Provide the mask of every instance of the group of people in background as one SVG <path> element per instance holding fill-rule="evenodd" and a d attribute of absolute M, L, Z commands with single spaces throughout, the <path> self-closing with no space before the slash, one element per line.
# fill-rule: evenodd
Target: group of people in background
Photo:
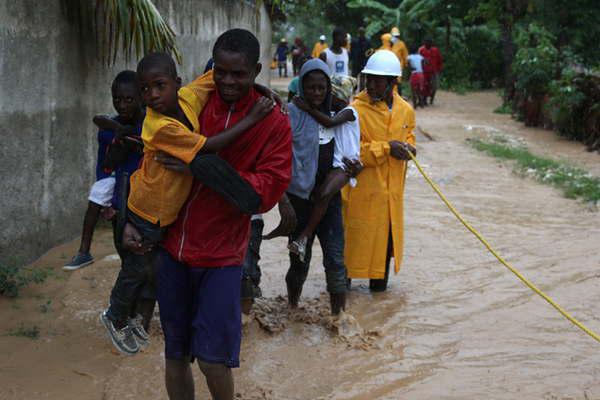
<path fill-rule="evenodd" d="M 388 50 L 393 52 L 398 58 L 404 71 L 408 73 L 408 80 L 411 90 L 411 98 L 414 108 L 423 107 L 433 104 L 443 66 L 442 56 L 438 48 L 434 46 L 431 38 L 426 38 L 421 46 L 415 45 L 411 46 L 409 50 L 401 37 L 400 30 L 395 26 L 389 32 L 381 35 L 381 46 L 375 49 L 370 39 L 365 36 L 365 27 L 360 27 L 355 38 L 344 32 L 344 41 L 340 43 L 340 37 L 335 38 L 335 30 L 333 37 L 332 47 L 344 48 L 348 54 L 336 53 L 335 57 L 349 57 L 348 73 L 346 74 L 358 79 L 358 90 L 364 88 L 365 82 L 360 73 L 370 56 L 377 50 Z M 311 53 L 300 38 L 295 38 L 292 47 L 288 48 L 287 40 L 282 38 L 275 51 L 274 64 L 279 70 L 279 77 L 288 77 L 287 62 L 290 54 L 293 68 L 293 75 L 297 76 L 303 62 L 311 58 L 324 58 L 320 55 L 331 52 L 325 35 L 320 35 L 319 39 L 314 45 Z M 398 86 L 399 93 L 402 94 L 401 85 L 401 77 Z"/>
<path fill-rule="evenodd" d="M 239 366 L 242 311 L 247 313 L 260 293 L 260 249 L 262 240 L 282 236 L 288 237 L 289 266 L 284 282 L 290 309 L 297 308 L 310 266 L 313 241 L 319 237 L 332 316 L 337 317 L 346 309 L 346 295 L 354 279 L 368 279 L 371 292 L 386 291 L 392 257 L 396 273 L 400 269 L 403 247 L 403 193 L 408 160 L 415 155 L 415 111 L 397 92 L 404 65 L 394 49 L 373 50 L 362 28 L 351 44 L 343 28 L 334 28 L 330 47 L 323 36 L 315 46 L 318 56 L 311 58 L 301 40 L 295 40 L 291 53 L 296 77 L 291 82 L 287 108 L 276 93 L 254 82 L 261 71 L 259 42 L 253 34 L 243 29 L 231 29 L 217 38 L 205 73 L 184 86 L 171 55 L 152 52 L 139 61 L 136 71 L 122 71 L 112 84 L 112 97 L 117 116 L 95 116 L 100 144 L 96 184 L 92 185 L 79 253 L 63 268 L 73 271 L 94 261 L 89 252 L 94 226 L 100 213 L 113 220 L 115 246 L 121 259 L 121 269 L 99 320 L 113 345 L 123 354 L 133 355 L 149 343 L 148 329 L 157 301 L 165 345 L 165 383 L 170 400 L 193 398 L 194 386 L 190 362 L 196 360 L 214 400 L 232 400 L 234 395 L 232 368 Z M 263 236 L 262 214 L 277 205 L 282 220 L 273 231 Z M 287 51 L 282 41 L 276 54 L 287 62 Z M 356 94 L 357 81 L 358 74 L 365 88 Z"/>

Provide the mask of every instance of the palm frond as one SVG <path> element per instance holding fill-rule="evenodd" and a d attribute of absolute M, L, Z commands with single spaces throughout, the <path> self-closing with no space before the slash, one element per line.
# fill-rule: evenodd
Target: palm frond
<path fill-rule="evenodd" d="M 137 59 L 150 52 L 157 51 L 163 51 L 173 54 L 178 63 L 182 63 L 182 58 L 176 43 L 176 35 L 151 0 L 96 0 L 92 1 L 80 0 L 62 0 L 62 6 L 68 18 L 79 26 L 82 32 L 94 31 L 97 47 L 97 55 L 106 65 L 114 64 L 119 53 L 123 54 L 124 58 L 128 61 L 134 54 Z"/>

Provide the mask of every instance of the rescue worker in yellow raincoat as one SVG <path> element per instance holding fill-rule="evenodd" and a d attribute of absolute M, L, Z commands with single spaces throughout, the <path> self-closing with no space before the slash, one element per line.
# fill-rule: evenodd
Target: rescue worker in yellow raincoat
<path fill-rule="evenodd" d="M 326 35 L 321 35 L 318 42 L 316 42 L 314 46 L 311 54 L 312 58 L 319 58 L 320 54 L 327 48 L 328 48 L 328 44 L 324 41 L 326 40 Z"/>
<path fill-rule="evenodd" d="M 415 113 L 411 106 L 394 91 L 396 80 L 401 74 L 400 62 L 393 52 L 381 49 L 372 55 L 361 73 L 366 75 L 366 90 L 358 94 L 351 105 L 357 112 L 359 117 L 361 142 L 360 157 L 365 168 L 357 178 L 358 182 L 356 187 L 346 187 L 344 193 L 343 213 L 345 230 L 345 256 L 348 278 L 370 279 L 370 290 L 375 291 L 384 291 L 387 287 L 390 258 L 394 258 L 395 273 L 399 271 L 403 253 L 403 194 L 409 152 L 416 154 L 414 129 L 415 125 Z"/>
<path fill-rule="evenodd" d="M 376 50 L 392 50 L 392 35 L 389 33 L 385 33 L 381 35 L 380 39 L 382 43 L 381 47 L 380 47 Z"/>
<path fill-rule="evenodd" d="M 393 51 L 394 45 L 394 37 L 389 33 L 385 33 L 380 36 L 382 44 L 376 51 L 385 50 Z M 401 84 L 402 78 L 400 74 L 397 79 L 397 84 L 394 90 L 401 95 Z M 401 64 L 401 70 L 403 67 L 402 62 L 399 56 L 395 53 L 397 57 Z"/>
<path fill-rule="evenodd" d="M 392 50 L 396 55 L 400 61 L 401 65 L 403 69 L 407 67 L 408 63 L 408 57 L 409 53 L 407 48 L 404 42 L 400 38 L 400 32 L 397 27 L 393 27 L 390 33 L 391 33 Z"/>

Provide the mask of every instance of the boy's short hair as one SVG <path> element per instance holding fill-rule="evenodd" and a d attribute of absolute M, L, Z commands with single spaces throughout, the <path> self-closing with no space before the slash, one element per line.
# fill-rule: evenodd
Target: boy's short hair
<path fill-rule="evenodd" d="M 123 70 L 117 74 L 113 81 L 111 88 L 114 90 L 117 86 L 125 84 L 136 84 L 137 75 L 135 71 L 129 70 Z"/>
<path fill-rule="evenodd" d="M 153 52 L 155 53 L 150 53 L 143 57 L 139 62 L 137 68 L 137 75 L 141 74 L 145 71 L 151 69 L 157 69 L 163 72 L 167 76 L 171 77 L 173 79 L 177 79 L 177 71 L 175 63 L 171 55 L 165 52 Z"/>
<path fill-rule="evenodd" d="M 213 60 L 218 50 L 237 53 L 241 53 L 245 55 L 250 66 L 254 66 L 258 63 L 260 54 L 260 45 L 258 40 L 254 34 L 247 30 L 243 29 L 230 29 L 222 34 L 218 37 L 213 48 Z"/>

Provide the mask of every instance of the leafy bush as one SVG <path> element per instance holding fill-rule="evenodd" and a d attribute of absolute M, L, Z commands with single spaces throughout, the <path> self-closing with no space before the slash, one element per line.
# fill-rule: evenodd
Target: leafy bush
<path fill-rule="evenodd" d="M 0 295 L 8 297 L 17 297 L 21 288 L 25 287 L 32 283 L 37 283 L 35 284 L 43 283 L 46 279 L 49 271 L 41 269 L 30 269 L 30 268 L 17 266 L 13 264 L 5 264 L 0 266 Z"/>
<path fill-rule="evenodd" d="M 550 84 L 549 89 L 550 94 L 549 111 L 557 131 L 562 135 L 568 138 L 581 141 L 592 150 L 600 149 L 600 74 L 591 71 L 587 71 L 570 66 L 563 69 L 561 77 Z"/>
<path fill-rule="evenodd" d="M 555 40 L 554 36 L 544 28 L 536 24 L 532 23 L 521 29 L 517 35 L 516 43 L 518 48 L 512 67 L 516 80 L 516 89 L 522 93 L 525 97 L 531 96 L 538 97 L 547 93 L 549 84 L 556 76 L 559 69 L 558 61 L 559 57 L 558 51 L 553 44 Z"/>

